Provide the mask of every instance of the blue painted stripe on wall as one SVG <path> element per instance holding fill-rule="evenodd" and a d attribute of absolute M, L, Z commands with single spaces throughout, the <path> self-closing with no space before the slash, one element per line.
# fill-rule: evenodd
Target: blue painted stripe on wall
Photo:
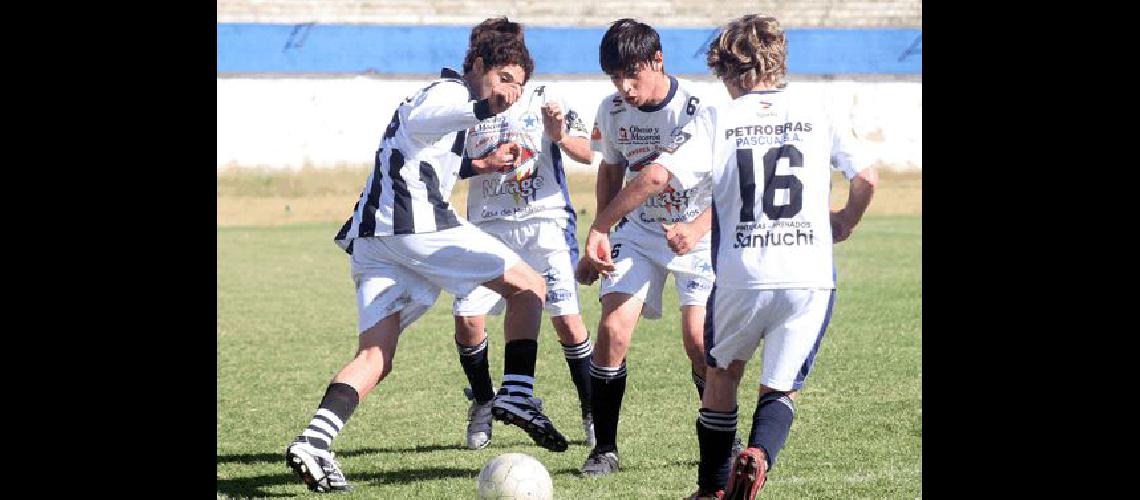
<path fill-rule="evenodd" d="M 465 52 L 470 26 L 400 26 L 309 24 L 266 24 L 218 23 L 217 27 L 217 72 L 222 73 L 436 73 L 443 65 L 460 69 Z M 803 74 L 900 73 L 921 74 L 921 29 L 788 29 L 789 72 Z M 599 74 L 597 46 L 606 28 L 568 28 L 527 26 L 526 37 L 538 74 Z M 668 71 L 677 74 L 708 74 L 703 51 L 716 32 L 714 28 L 661 28 L 660 33 Z"/>

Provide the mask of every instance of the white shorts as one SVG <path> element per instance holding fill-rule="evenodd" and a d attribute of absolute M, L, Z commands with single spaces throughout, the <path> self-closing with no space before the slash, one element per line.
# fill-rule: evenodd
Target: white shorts
<path fill-rule="evenodd" d="M 358 325 L 360 334 L 394 312 L 401 312 L 400 325 L 401 331 L 421 316 L 435 303 L 441 288 L 457 295 L 465 295 L 483 283 L 500 277 L 519 261 L 519 256 L 497 240 L 469 224 L 463 222 L 460 226 L 436 232 L 360 238 L 353 239 L 353 252 L 350 258 L 352 275 L 356 289 L 359 320 Z"/>
<path fill-rule="evenodd" d="M 716 287 L 711 296 L 705 322 L 705 343 L 706 361 L 710 367 L 726 367 L 734 360 L 750 360 L 763 338 L 761 384 L 780 391 L 800 390 L 811 369 L 830 316 L 834 300 L 834 290 L 824 289 L 728 289 Z"/>
<path fill-rule="evenodd" d="M 580 313 L 576 281 L 574 277 L 578 256 L 578 245 L 573 224 L 568 219 L 543 219 L 537 218 L 520 222 L 500 220 L 489 221 L 478 225 L 481 230 L 493 236 L 519 255 L 530 266 L 546 278 L 547 294 L 544 309 L 553 317 Z M 453 314 L 457 316 L 480 316 L 488 314 L 501 314 L 505 307 L 505 302 L 499 294 L 481 285 L 465 296 L 457 295 L 453 305 Z"/>
<path fill-rule="evenodd" d="M 625 293 L 639 298 L 644 304 L 642 315 L 650 319 L 660 318 L 662 314 L 662 292 L 667 275 L 672 271 L 681 306 L 692 305 L 705 306 L 715 278 L 711 264 L 711 255 L 708 235 L 702 239 L 694 249 L 682 256 L 676 255 L 669 247 L 663 235 L 652 233 L 633 223 L 624 223 L 611 237 L 611 255 L 615 268 L 610 277 L 602 277 L 599 297 L 612 293 Z"/>

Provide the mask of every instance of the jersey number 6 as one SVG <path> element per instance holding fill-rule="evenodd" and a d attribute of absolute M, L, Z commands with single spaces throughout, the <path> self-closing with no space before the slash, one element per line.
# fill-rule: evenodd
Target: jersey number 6
<path fill-rule="evenodd" d="M 764 179 L 764 190 L 762 196 L 762 206 L 764 214 L 771 220 L 795 217 L 801 210 L 803 185 L 795 175 L 775 175 L 779 158 L 788 158 L 790 168 L 803 168 L 803 154 L 793 145 L 788 145 L 771 148 L 763 155 Z M 752 148 L 738 148 L 737 155 L 741 201 L 740 222 L 755 222 L 755 195 L 756 187 Z M 788 189 L 789 197 L 787 204 L 775 205 L 776 189 Z"/>

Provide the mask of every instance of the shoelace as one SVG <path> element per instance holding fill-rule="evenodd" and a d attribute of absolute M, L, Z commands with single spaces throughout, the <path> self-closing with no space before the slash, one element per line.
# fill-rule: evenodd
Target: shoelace
<path fill-rule="evenodd" d="M 329 452 L 327 457 L 322 464 L 322 468 L 330 480 L 335 479 L 339 481 L 343 481 L 344 477 L 341 471 L 340 464 L 335 460 L 333 452 Z"/>

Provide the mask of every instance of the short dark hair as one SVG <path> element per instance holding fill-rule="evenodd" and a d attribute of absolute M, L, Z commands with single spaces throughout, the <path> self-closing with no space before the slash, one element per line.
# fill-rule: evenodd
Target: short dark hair
<path fill-rule="evenodd" d="M 628 74 L 636 72 L 638 66 L 652 62 L 657 51 L 662 51 L 659 34 L 650 26 L 630 18 L 623 18 L 614 22 L 604 35 L 599 47 L 599 59 L 602 70 L 608 75 L 613 76 L 620 72 Z"/>
<path fill-rule="evenodd" d="M 478 58 L 482 57 L 485 70 L 500 66 L 516 64 L 524 68 L 525 80 L 528 81 L 534 70 L 534 63 L 526 46 L 523 32 L 523 28 L 521 24 L 509 21 L 506 17 L 488 19 L 473 28 L 469 38 L 469 44 L 463 65 L 463 70 L 465 74 L 471 71 L 474 61 Z"/>

